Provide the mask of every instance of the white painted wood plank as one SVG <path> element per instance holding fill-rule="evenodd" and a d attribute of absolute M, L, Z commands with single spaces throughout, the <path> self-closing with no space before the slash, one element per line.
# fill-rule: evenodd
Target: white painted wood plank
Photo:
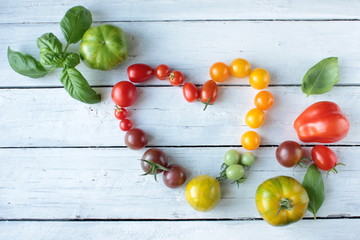
<path fill-rule="evenodd" d="M 125 146 L 123 140 L 125 134 L 118 128 L 118 121 L 113 116 L 113 104 L 110 98 L 111 88 L 101 88 L 97 90 L 102 93 L 103 99 L 102 103 L 94 105 L 87 105 L 74 100 L 68 96 L 64 89 L 0 89 L 0 107 L 2 111 L 0 118 L 2 125 L 0 140 L 0 147 L 55 146 Z M 240 137 L 245 131 L 252 130 L 244 124 L 244 118 L 247 111 L 253 108 L 253 99 L 257 91 L 248 87 L 221 87 L 218 101 L 205 111 L 202 110 L 204 105 L 200 102 L 188 103 L 183 98 L 181 89 L 177 87 L 152 87 L 148 88 L 138 88 L 138 100 L 130 109 L 134 126 L 141 128 L 150 135 L 149 146 L 240 145 Z M 360 87 L 335 87 L 332 91 L 322 95 L 307 97 L 302 93 L 300 87 L 273 87 L 268 89 L 274 94 L 276 100 L 272 109 L 267 112 L 265 125 L 256 130 L 262 138 L 262 144 L 278 144 L 288 139 L 297 140 L 296 133 L 292 125 L 297 116 L 309 105 L 320 100 L 336 101 L 351 121 L 351 128 L 348 136 L 336 144 L 359 144 L 360 127 L 358 123 L 359 119 L 359 111 L 353 104 L 360 101 Z"/>
<path fill-rule="evenodd" d="M 0 23 L 27 22 L 59 22 L 67 10 L 76 5 L 85 5 L 93 14 L 94 21 L 113 21 L 160 20 L 227 19 L 349 19 L 360 18 L 359 10 L 360 6 L 359 2 L 355 0 L 341 1 L 332 0 L 326 1 L 317 1 L 305 0 L 301 1 L 289 0 L 257 0 L 233 1 L 229 0 L 219 1 L 214 0 L 200 1 L 195 1 L 187 0 L 183 1 L 167 0 L 158 1 L 154 0 L 141 1 L 137 0 L 123 1 L 109 0 L 111 1 L 100 2 L 96 0 L 80 1 L 28 1 L 15 0 L 4 3 L 0 11 Z"/>
<path fill-rule="evenodd" d="M 298 240 L 305 239 L 309 240 L 330 239 L 345 239 L 354 240 L 358 239 L 360 232 L 358 227 L 360 223 L 359 219 L 328 219 L 324 220 L 306 220 L 284 227 L 273 227 L 262 221 L 202 221 L 180 222 L 157 221 L 155 222 L 134 222 L 130 221 L 120 222 L 0 222 L 0 238 L 5 239 L 20 240 L 24 239 L 33 240 L 45 240 L 49 239 L 56 240 L 74 240 L 85 239 L 90 240 L 105 239 L 109 240 L 128 239 L 138 240 L 151 239 L 206 239 L 213 240 L 229 238 L 234 239 L 281 239 Z"/>
<path fill-rule="evenodd" d="M 65 218 L 78 219 L 98 218 L 103 219 L 217 219 L 222 218 L 239 219 L 260 217 L 256 209 L 254 198 L 257 186 L 266 179 L 280 175 L 292 176 L 302 182 L 306 169 L 288 169 L 279 165 L 275 158 L 275 148 L 262 148 L 256 152 L 257 160 L 251 169 L 248 180 L 238 188 L 230 183 L 222 184 L 222 199 L 220 203 L 213 211 L 205 213 L 193 210 L 187 203 L 184 196 L 184 186 L 175 190 L 165 187 L 160 176 L 157 184 L 151 175 L 143 178 L 139 160 L 144 150 L 138 151 L 112 148 L 88 149 L 0 149 L 0 218 L 5 219 L 19 219 L 23 218 L 42 219 L 61 219 Z M 334 150 L 345 167 L 338 167 L 339 174 L 324 178 L 326 193 L 326 198 L 322 208 L 318 211 L 318 217 L 339 216 L 360 216 L 360 192 L 356 190 L 360 183 L 359 173 L 360 169 L 358 158 L 360 151 L 360 147 L 333 147 Z M 189 179 L 200 174 L 207 174 L 215 177 L 219 174 L 220 166 L 223 160 L 223 154 L 230 148 L 167 148 L 163 149 L 170 158 L 170 162 L 183 165 L 186 170 Z M 311 217 L 311 213 L 307 213 L 306 217 Z M 306 153 L 311 150 L 306 147 Z"/>
<path fill-rule="evenodd" d="M 133 63 L 143 62 L 154 66 L 164 63 L 175 69 L 182 70 L 189 80 L 198 84 L 202 84 L 209 79 L 208 69 L 214 62 L 221 61 L 229 64 L 234 58 L 242 57 L 248 59 L 255 67 L 264 67 L 272 73 L 272 84 L 300 84 L 305 72 L 318 61 L 328 56 L 338 56 L 340 68 L 340 84 L 358 84 L 360 77 L 360 49 L 357 44 L 360 37 L 360 21 L 319 22 L 303 21 L 281 22 L 231 22 L 131 22 L 114 24 L 122 28 L 127 32 L 130 45 L 129 59 L 117 69 L 108 72 L 90 69 L 81 64 L 79 68 L 92 85 L 113 85 L 120 80 L 127 80 L 126 68 Z M 60 37 L 61 35 L 59 24 L 32 24 L 16 25 L 0 25 L 0 55 L 5 57 L 0 58 L 0 87 L 27 86 L 62 86 L 58 79 L 60 73 L 56 71 L 41 79 L 31 79 L 15 73 L 10 67 L 5 56 L 8 46 L 15 50 L 27 52 L 38 57 L 38 51 L 36 45 L 36 38 L 47 32 L 52 32 Z M 232 79 L 224 84 L 249 84 L 247 79 Z M 169 83 L 155 79 L 147 83 L 163 85 Z M 72 46 L 71 50 L 76 51 L 78 46 Z"/>

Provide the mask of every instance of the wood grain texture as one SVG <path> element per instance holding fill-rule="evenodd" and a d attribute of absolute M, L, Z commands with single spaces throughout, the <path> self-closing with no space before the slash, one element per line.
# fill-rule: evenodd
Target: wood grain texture
<path fill-rule="evenodd" d="M 113 85 L 121 80 L 127 80 L 126 69 L 129 65 L 140 62 L 147 63 L 155 67 L 159 64 L 167 64 L 173 69 L 181 70 L 186 76 L 188 80 L 197 84 L 202 84 L 209 79 L 208 69 L 214 62 L 221 61 L 230 64 L 233 59 L 240 57 L 248 59 L 254 68 L 261 67 L 268 69 L 272 76 L 271 85 L 287 84 L 300 84 L 305 72 L 312 66 L 323 58 L 334 56 L 339 57 L 340 77 L 339 84 L 358 84 L 360 77 L 360 49 L 356 40 L 360 38 L 360 31 L 354 30 L 360 28 L 360 21 L 298 22 L 265 22 L 261 21 L 239 22 L 140 22 L 112 23 L 124 29 L 128 36 L 129 46 L 129 59 L 115 70 L 109 71 L 103 71 L 88 69 L 82 62 L 78 68 L 93 86 Z M 0 61 L 0 87 L 24 87 L 28 86 L 35 87 L 61 86 L 58 70 L 41 79 L 32 79 L 15 73 L 10 67 L 5 57 L 8 45 L 14 50 L 26 52 L 38 57 L 38 50 L 36 46 L 36 39 L 44 33 L 52 32 L 64 41 L 61 34 L 59 24 L 32 24 L 16 25 L 0 25 L 0 56 L 4 56 Z M 249 84 L 247 79 L 233 79 L 223 84 Z M 168 81 L 160 81 L 153 79 L 145 84 L 169 85 Z M 77 51 L 78 45 L 71 45 L 70 50 Z"/>
<path fill-rule="evenodd" d="M 83 5 L 92 11 L 94 21 L 113 21 L 180 20 L 201 20 L 208 19 L 212 20 L 233 19 L 339 19 L 356 19 L 360 18 L 359 10 L 360 6 L 359 2 L 355 0 L 341 1 L 332 0 L 326 1 L 316 1 L 306 0 L 302 1 L 288 0 L 256 0 L 234 1 L 230 0 L 218 1 L 214 0 L 200 1 L 195 1 L 187 0 L 183 1 L 169 0 L 163 0 L 159 1 L 153 0 L 142 1 L 136 0 L 123 1 L 121 2 L 114 0 L 103 2 L 97 0 L 81 1 L 67 1 L 63 0 L 57 1 L 35 1 L 19 0 L 17 1 L 8 1 L 4 3 L 0 11 L 0 23 L 45 22 L 59 22 L 67 10 L 75 5 Z"/>
<path fill-rule="evenodd" d="M 285 237 L 290 240 L 298 240 L 305 239 L 309 240 L 330 239 L 336 238 L 354 240 L 358 239 L 360 232 L 358 227 L 360 223 L 360 219 L 334 219 L 332 220 L 318 220 L 315 222 L 311 220 L 305 220 L 286 227 L 273 227 L 261 221 L 214 221 L 168 222 L 164 221 L 150 222 L 0 222 L 0 238 L 16 240 L 25 239 L 30 239 L 45 240 L 49 239 L 56 240 L 61 240 L 65 239 L 70 240 L 86 239 L 90 240 L 105 239 L 109 240 L 128 239 L 138 240 L 151 239 L 205 239 L 214 240 L 228 238 L 241 239 L 245 238 L 250 240 L 265 239 L 281 239 Z M 330 229 L 336 229 L 336 232 L 331 231 Z"/>
<path fill-rule="evenodd" d="M 2 132 L 0 136 L 0 147 L 67 146 L 125 146 L 123 140 L 125 134 L 119 130 L 118 122 L 113 115 L 113 104 L 110 96 L 111 88 L 101 88 L 96 90 L 102 93 L 103 100 L 100 104 L 88 105 L 81 103 L 70 98 L 64 89 L 57 89 L 0 89 L 0 107 L 2 111 L 0 121 L 3 125 Z M 153 87 L 151 88 L 138 88 L 138 98 L 136 103 L 130 108 L 131 116 L 135 126 L 144 130 L 150 137 L 148 146 L 240 145 L 240 138 L 243 133 L 251 129 L 244 124 L 244 118 L 247 111 L 254 107 L 253 99 L 258 91 L 248 87 L 221 87 L 218 101 L 203 112 L 204 105 L 199 102 L 190 104 L 183 99 L 181 88 L 175 87 Z M 360 88 L 335 87 L 332 91 L 322 95 L 307 97 L 302 93 L 300 87 L 273 87 L 268 89 L 274 94 L 276 100 L 272 109 L 266 113 L 266 122 L 262 127 L 256 130 L 262 138 L 262 145 L 277 144 L 289 139 L 298 140 L 296 133 L 292 125 L 297 116 L 312 103 L 322 100 L 336 101 L 352 123 L 349 135 L 337 144 L 359 144 L 360 127 L 358 123 L 358 111 L 352 104 L 360 101 Z"/>
<path fill-rule="evenodd" d="M 184 196 L 184 189 L 185 185 L 178 189 L 169 189 L 163 184 L 161 174 L 157 184 L 151 176 L 143 177 L 139 159 L 145 150 L 135 151 L 113 148 L 71 149 L 1 149 L 0 190 L 0 218 L 5 219 L 20 219 L 24 218 L 45 219 L 181 219 L 238 219 L 259 218 L 254 201 L 254 197 L 257 186 L 267 179 L 280 175 L 292 176 L 301 182 L 305 173 L 305 168 L 288 169 L 279 165 L 275 160 L 275 147 L 266 147 L 255 152 L 257 159 L 250 171 L 248 180 L 238 188 L 235 184 L 226 183 L 222 184 L 222 199 L 220 203 L 213 211 L 204 213 L 193 210 L 187 203 Z M 347 165 L 338 167 L 339 175 L 330 175 L 327 179 L 323 173 L 326 192 L 326 198 L 322 208 L 318 211 L 318 217 L 347 217 L 360 215 L 359 203 L 360 193 L 354 190 L 360 183 L 360 165 L 357 157 L 360 153 L 360 147 L 333 147 L 341 162 Z M 170 158 L 170 162 L 183 165 L 188 176 L 188 180 L 195 176 L 202 174 L 208 174 L 215 177 L 219 174 L 224 154 L 229 148 L 213 148 L 162 148 Z M 306 216 L 311 217 L 311 213 L 307 212 Z M 304 150 L 309 153 L 310 147 Z"/>

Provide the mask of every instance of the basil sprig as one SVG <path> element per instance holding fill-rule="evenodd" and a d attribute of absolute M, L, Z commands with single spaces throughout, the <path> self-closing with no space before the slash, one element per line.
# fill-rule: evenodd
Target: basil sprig
<path fill-rule="evenodd" d="M 315 94 L 322 94 L 327 92 L 331 90 L 334 85 L 339 81 L 338 58 L 336 57 L 330 57 L 322 60 L 308 70 L 304 76 L 302 82 L 302 90 L 307 96 Z"/>
<path fill-rule="evenodd" d="M 75 67 L 80 63 L 80 58 L 78 53 L 71 53 L 67 51 L 69 45 L 80 41 L 85 32 L 89 29 L 92 23 L 92 16 L 89 10 L 82 6 L 77 6 L 68 10 L 62 20 L 60 26 L 67 43 L 64 49 L 62 44 L 58 38 L 52 33 L 46 33 L 37 39 L 37 45 L 39 49 L 40 55 L 39 61 L 32 56 L 24 53 L 14 51 L 8 48 L 8 61 L 13 70 L 19 74 L 33 78 L 41 78 L 51 71 L 57 68 L 63 68 L 59 79 L 70 96 L 82 102 L 91 104 L 101 102 L 101 95 L 96 93 L 90 86 L 86 79 L 83 76 Z"/>
<path fill-rule="evenodd" d="M 314 163 L 308 169 L 304 177 L 304 179 L 302 183 L 303 186 L 306 190 L 308 194 L 309 198 L 308 210 L 313 213 L 314 217 L 315 220 L 317 212 L 323 204 L 325 197 L 324 183 L 320 172 Z"/>

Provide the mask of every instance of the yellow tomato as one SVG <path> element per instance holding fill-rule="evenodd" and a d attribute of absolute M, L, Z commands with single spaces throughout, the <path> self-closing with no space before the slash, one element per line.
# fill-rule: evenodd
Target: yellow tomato
<path fill-rule="evenodd" d="M 230 71 L 233 76 L 238 78 L 242 78 L 247 76 L 249 75 L 251 71 L 251 67 L 250 63 L 246 60 L 241 58 L 236 58 L 230 65 Z"/>
<path fill-rule="evenodd" d="M 308 207 L 309 199 L 308 195 L 305 189 L 298 181 L 293 178 L 285 176 L 279 176 L 267 180 L 260 185 L 257 189 L 255 199 L 257 208 L 262 217 L 270 224 L 276 226 L 284 226 L 302 219 Z"/>
<path fill-rule="evenodd" d="M 248 131 L 243 134 L 241 138 L 241 143 L 244 148 L 248 150 L 254 150 L 258 148 L 260 144 L 261 140 L 259 135 L 255 132 L 253 131 Z"/>
<path fill-rule="evenodd" d="M 219 182 L 214 178 L 210 176 L 206 175 L 200 175 L 190 180 L 186 187 L 185 192 L 186 199 L 191 207 L 198 211 L 209 211 L 213 209 L 219 202 L 221 197 L 220 186 Z"/>
<path fill-rule="evenodd" d="M 252 87 L 258 90 L 266 88 L 269 85 L 270 81 L 270 75 L 268 71 L 262 68 L 257 68 L 252 71 L 249 78 L 250 83 Z"/>
<path fill-rule="evenodd" d="M 274 100 L 274 98 L 272 94 L 270 92 L 266 91 L 261 91 L 255 96 L 254 101 L 254 103 L 257 108 L 262 110 L 266 110 L 270 109 L 273 104 Z"/>
<path fill-rule="evenodd" d="M 209 74 L 210 74 L 211 79 L 217 82 L 222 82 L 226 80 L 230 75 L 230 69 L 225 63 L 219 62 L 215 62 L 210 68 Z"/>
<path fill-rule="evenodd" d="M 245 118 L 245 122 L 249 127 L 253 128 L 257 128 L 261 126 L 264 122 L 265 118 L 265 113 L 261 110 L 257 108 L 252 108 L 254 109 L 249 110 L 246 115 Z"/>

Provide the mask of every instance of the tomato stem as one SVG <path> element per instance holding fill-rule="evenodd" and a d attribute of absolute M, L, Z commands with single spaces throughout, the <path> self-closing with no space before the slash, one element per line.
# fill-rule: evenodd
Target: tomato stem
<path fill-rule="evenodd" d="M 289 210 L 293 209 L 292 203 L 291 200 L 290 200 L 286 198 L 282 198 L 280 201 L 279 206 L 280 204 L 279 210 L 277 212 L 276 217 L 280 212 L 281 210 L 286 209 L 284 210 Z"/>
<path fill-rule="evenodd" d="M 154 162 L 142 159 L 140 159 L 140 160 L 145 162 L 149 164 L 150 168 L 149 169 L 146 173 L 142 174 L 142 176 L 149 175 L 149 174 L 153 174 L 154 176 L 155 181 L 157 181 L 157 170 L 170 171 L 170 169 L 163 166 Z"/>
<path fill-rule="evenodd" d="M 208 98 L 207 102 L 203 104 L 205 104 L 205 106 L 203 110 L 204 112 L 207 108 L 209 104 L 210 105 L 211 98 Z"/>

